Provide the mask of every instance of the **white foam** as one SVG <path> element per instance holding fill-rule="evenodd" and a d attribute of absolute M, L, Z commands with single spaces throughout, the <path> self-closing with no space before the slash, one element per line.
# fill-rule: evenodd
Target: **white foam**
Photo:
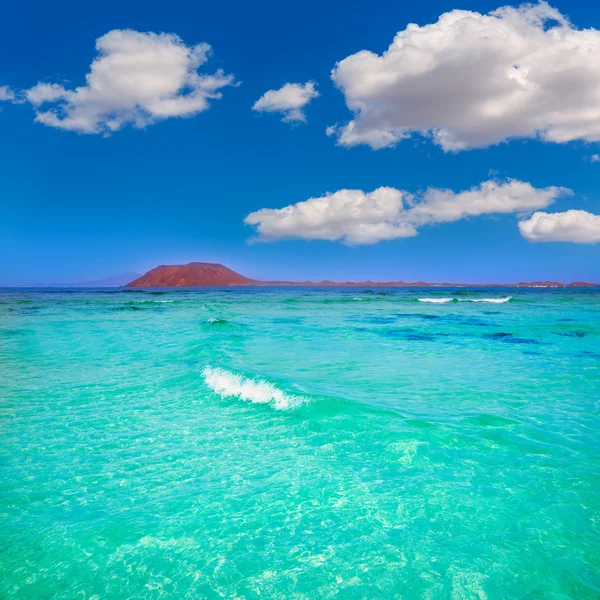
<path fill-rule="evenodd" d="M 479 302 L 499 304 L 505 303 L 511 300 L 513 298 L 509 296 L 510 297 L 500 298 L 481 298 L 465 299 L 461 299 L 461 301 Z"/>
<path fill-rule="evenodd" d="M 434 303 L 446 303 L 451 302 L 455 299 L 453 298 L 419 298 L 418 300 L 419 302 Z"/>
<path fill-rule="evenodd" d="M 205 382 L 212 390 L 223 398 L 230 397 L 237 397 L 243 400 L 261 404 L 269 404 L 279 411 L 297 407 L 305 401 L 303 397 L 286 394 L 270 383 L 260 380 L 253 380 L 220 368 L 214 368 L 207 366 L 203 372 Z"/>

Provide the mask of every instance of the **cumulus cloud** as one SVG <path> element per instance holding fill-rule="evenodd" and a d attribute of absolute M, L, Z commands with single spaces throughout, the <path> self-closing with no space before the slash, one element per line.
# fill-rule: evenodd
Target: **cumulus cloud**
<path fill-rule="evenodd" d="M 291 122 L 295 121 L 306 122 L 306 118 L 303 109 L 311 100 L 319 96 L 315 88 L 315 82 L 310 81 L 304 84 L 292 83 L 287 83 L 282 87 L 276 90 L 269 90 L 254 103 L 252 110 L 260 112 L 279 112 L 284 114 L 282 120 L 285 122 Z"/>
<path fill-rule="evenodd" d="M 594 29 L 578 30 L 564 16 L 545 2 L 514 7 L 507 6 L 486 14 L 462 10 L 453 10 L 440 16 L 436 23 L 422 26 L 411 24 L 397 34 L 388 49 L 381 56 L 365 49 L 338 62 L 332 72 L 332 79 L 343 93 L 348 107 L 354 114 L 354 119 L 345 125 L 329 127 L 328 134 L 337 136 L 338 143 L 346 147 L 364 143 L 375 149 L 392 146 L 416 132 L 430 137 L 446 151 L 456 151 L 496 144 L 511 138 L 536 138 L 557 143 L 575 140 L 600 141 L 600 31 Z"/>
<path fill-rule="evenodd" d="M 600 155 L 598 154 L 594 154 L 589 157 L 589 162 L 594 163 L 600 162 Z"/>
<path fill-rule="evenodd" d="M 388 187 L 381 187 L 369 193 L 360 190 L 351 190 L 343 189 L 323 197 L 315 198 L 279 209 L 262 209 L 248 215 L 244 222 L 255 227 L 260 241 L 271 241 L 294 238 L 310 240 L 326 240 L 333 241 L 342 240 L 350 244 L 367 244 L 392 239 L 417 235 L 416 229 L 409 223 L 402 222 L 399 217 L 404 210 L 406 192 Z"/>
<path fill-rule="evenodd" d="M 521 234 L 531 242 L 567 242 L 591 244 L 600 243 L 600 216 L 581 210 L 569 210 L 559 213 L 535 212 L 529 219 L 520 221 L 518 224 Z"/>
<path fill-rule="evenodd" d="M 5 101 L 14 102 L 16 98 L 15 94 L 12 89 L 7 86 L 0 86 L 0 101 Z"/>
<path fill-rule="evenodd" d="M 527 213 L 547 207 L 557 198 L 572 193 L 569 189 L 558 187 L 535 188 L 529 183 L 513 180 L 501 181 L 487 181 L 469 190 L 458 193 L 429 187 L 423 194 L 415 195 L 390 187 L 381 187 L 371 192 L 344 189 L 278 209 L 261 209 L 250 214 L 245 218 L 245 223 L 254 227 L 257 233 L 255 240 L 267 242 L 285 239 L 295 239 L 341 241 L 350 245 L 373 244 L 386 240 L 416 236 L 419 227 L 439 223 L 445 223 L 486 214 L 517 213 Z"/>
<path fill-rule="evenodd" d="M 96 40 L 98 55 L 92 63 L 84 86 L 68 89 L 58 83 L 40 83 L 25 92 L 27 100 L 37 107 L 36 120 L 52 127 L 92 134 L 114 132 L 129 124 L 138 127 L 144 127 L 161 119 L 192 116 L 209 108 L 209 100 L 221 97 L 220 89 L 234 83 L 233 77 L 219 70 L 211 74 L 198 73 L 199 67 L 207 62 L 211 49 L 209 45 L 204 43 L 189 47 L 175 34 L 144 33 L 131 30 L 113 30 Z M 52 108 L 40 110 L 41 105 L 54 104 Z"/>

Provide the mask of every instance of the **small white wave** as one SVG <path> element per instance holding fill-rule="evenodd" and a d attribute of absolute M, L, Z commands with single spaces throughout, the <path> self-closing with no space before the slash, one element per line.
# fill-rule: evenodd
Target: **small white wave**
<path fill-rule="evenodd" d="M 478 302 L 500 304 L 508 302 L 513 298 L 509 296 L 504 298 L 473 298 L 461 299 L 461 301 Z"/>
<path fill-rule="evenodd" d="M 446 303 L 451 302 L 455 299 L 453 298 L 419 298 L 418 300 L 419 302 L 434 303 Z"/>
<path fill-rule="evenodd" d="M 214 368 L 207 366 L 203 372 L 205 382 L 212 390 L 223 398 L 230 397 L 237 397 L 245 401 L 261 404 L 269 404 L 278 410 L 284 410 L 294 408 L 303 403 L 305 399 L 299 396 L 289 395 L 280 390 L 269 382 L 247 378 L 220 368 Z"/>

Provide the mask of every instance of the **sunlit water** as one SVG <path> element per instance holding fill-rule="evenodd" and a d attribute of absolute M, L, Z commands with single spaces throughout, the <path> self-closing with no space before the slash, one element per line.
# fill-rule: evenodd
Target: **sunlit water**
<path fill-rule="evenodd" d="M 600 291 L 571 289 L 307 289 L 302 288 L 157 291 L 0 291 L 0 598 L 50 599 L 175 598 L 290 599 L 493 598 L 598 599 L 600 588 Z"/>

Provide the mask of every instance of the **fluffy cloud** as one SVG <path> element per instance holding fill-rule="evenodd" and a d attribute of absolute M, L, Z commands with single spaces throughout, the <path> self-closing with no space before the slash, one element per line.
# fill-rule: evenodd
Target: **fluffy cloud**
<path fill-rule="evenodd" d="M 534 242 L 568 242 L 592 244 L 600 242 L 600 216 L 581 210 L 569 210 L 561 213 L 536 212 L 529 219 L 520 221 L 518 225 L 521 233 L 528 240 Z"/>
<path fill-rule="evenodd" d="M 283 121 L 288 122 L 298 121 L 303 122 L 307 122 L 303 109 L 311 100 L 319 96 L 315 88 L 316 84 L 310 81 L 304 84 L 292 83 L 288 83 L 279 89 L 275 90 L 269 90 L 253 104 L 252 110 L 262 112 L 280 112 L 284 114 Z"/>
<path fill-rule="evenodd" d="M 173 34 L 142 33 L 130 30 L 113 30 L 96 40 L 98 55 L 92 63 L 84 86 L 70 89 L 55 83 L 40 83 L 25 92 L 27 99 L 36 107 L 51 103 L 56 105 L 48 110 L 36 112 L 36 120 L 50 126 L 82 133 L 111 133 L 130 123 L 136 127 L 144 127 L 160 119 L 191 116 L 207 109 L 210 99 L 221 98 L 220 89 L 233 83 L 233 77 L 220 71 L 210 74 L 200 74 L 197 69 L 207 61 L 211 47 L 204 43 L 187 47 L 180 38 Z"/>
<path fill-rule="evenodd" d="M 416 229 L 410 224 L 401 221 L 399 217 L 404 210 L 404 202 L 407 196 L 406 192 L 388 187 L 381 187 L 367 194 L 361 190 L 341 190 L 323 197 L 315 198 L 279 209 L 262 209 L 248 215 L 244 222 L 255 227 L 260 241 L 271 241 L 295 238 L 310 240 L 342 240 L 350 244 L 367 244 L 392 239 L 417 235 Z"/>
<path fill-rule="evenodd" d="M 589 157 L 589 161 L 592 163 L 595 163 L 600 162 L 600 155 L 598 154 L 594 154 Z"/>
<path fill-rule="evenodd" d="M 0 86 L 0 101 L 7 101 L 12 102 L 16 100 L 15 95 L 11 88 L 7 86 Z"/>
<path fill-rule="evenodd" d="M 420 226 L 451 222 L 484 214 L 525 213 L 548 207 L 556 198 L 572 193 L 568 189 L 557 187 L 535 188 L 528 183 L 514 180 L 508 180 L 503 182 L 487 181 L 474 188 L 460 193 L 432 188 L 417 196 L 395 188 L 381 187 L 369 193 L 358 190 L 342 190 L 279 209 L 261 209 L 248 215 L 244 222 L 256 228 L 257 235 L 256 240 L 268 242 L 283 239 L 296 239 L 342 241 L 350 245 L 373 244 L 385 240 L 416 236 Z"/>
<path fill-rule="evenodd" d="M 343 92 L 348 108 L 355 114 L 354 119 L 345 125 L 329 127 L 328 134 L 337 136 L 338 143 L 347 147 L 365 143 L 375 149 L 392 146 L 415 132 L 429 136 L 447 152 L 492 145 L 511 138 L 537 138 L 557 143 L 575 140 L 600 141 L 600 31 L 594 29 L 578 30 L 561 13 L 544 2 L 513 7 L 504 7 L 488 14 L 459 10 L 442 14 L 436 23 L 423 26 L 411 24 L 397 34 L 388 49 L 381 56 L 365 49 L 340 61 L 332 71 L 332 80 Z"/>

